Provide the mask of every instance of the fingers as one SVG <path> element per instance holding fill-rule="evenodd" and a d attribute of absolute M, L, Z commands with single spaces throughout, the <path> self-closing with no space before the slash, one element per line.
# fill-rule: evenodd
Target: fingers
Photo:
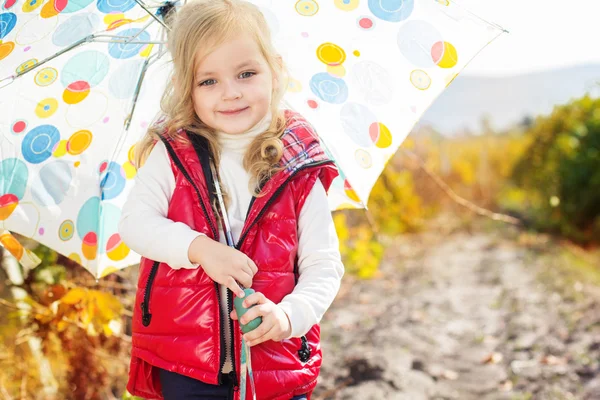
<path fill-rule="evenodd" d="M 283 340 L 284 336 L 272 318 L 264 318 L 263 316 L 263 321 L 259 327 L 243 336 L 244 339 L 251 347 L 270 340 L 275 341 L 279 341 Z"/>
<path fill-rule="evenodd" d="M 265 315 L 268 309 L 262 308 L 259 305 L 266 304 L 266 298 L 261 292 L 257 292 L 247 296 L 243 303 L 243 306 L 248 309 L 245 313 L 240 320 L 240 323 L 244 325 L 257 318 Z M 258 305 L 252 308 L 251 306 L 253 305 Z"/>
<path fill-rule="evenodd" d="M 271 332 L 274 325 L 270 319 L 264 318 L 263 319 L 262 323 L 255 329 L 250 332 L 245 334 L 244 338 L 248 344 L 252 346 L 270 339 L 269 331 Z M 246 319 L 248 312 L 241 318 Z M 248 321 L 252 320 L 254 318 L 248 318 Z M 252 308 L 259 308 L 259 306 Z"/>
<path fill-rule="evenodd" d="M 255 276 L 254 275 L 254 274 L 248 263 L 242 267 L 242 271 L 247 274 L 251 277 Z"/>
<path fill-rule="evenodd" d="M 259 292 L 255 292 L 247 297 L 244 301 L 243 304 L 244 307 L 247 308 L 251 307 L 253 305 L 263 304 L 267 303 L 267 301 L 266 297 L 263 293 Z M 255 315 L 254 318 L 258 316 L 260 315 Z"/>
<path fill-rule="evenodd" d="M 290 324 L 284 311 L 278 308 L 279 307 L 266 298 L 263 293 L 257 292 L 247 296 L 242 305 L 248 309 L 244 315 L 239 318 L 239 322 L 244 325 L 257 318 L 262 316 L 262 322 L 257 328 L 247 333 L 243 336 L 245 340 L 250 346 L 254 346 L 263 342 L 270 340 L 279 341 L 286 337 L 288 329 L 284 327 Z"/>
<path fill-rule="evenodd" d="M 229 276 L 226 281 L 225 284 L 226 287 L 239 297 L 243 298 L 245 295 L 244 291 L 242 290 L 236 281 L 232 276 Z"/>
<path fill-rule="evenodd" d="M 231 311 L 230 316 L 230 318 L 234 320 L 237 320 L 238 318 L 237 313 L 235 308 Z"/>
<path fill-rule="evenodd" d="M 243 270 L 236 274 L 235 279 L 240 283 L 246 288 L 250 288 L 252 285 L 252 275 L 249 275 L 245 270 L 244 272 Z"/>
<path fill-rule="evenodd" d="M 255 306 L 246 311 L 247 312 L 241 316 L 240 323 L 243 325 L 245 325 L 257 318 L 259 317 L 263 317 L 265 313 L 263 309 L 262 311 L 259 306 Z"/>
<path fill-rule="evenodd" d="M 257 270 L 256 266 L 252 260 L 246 257 L 244 262 L 243 260 L 238 268 L 239 268 L 233 277 L 246 288 L 250 288 L 252 285 L 252 280 Z"/>
<path fill-rule="evenodd" d="M 265 342 L 269 340 L 274 340 L 276 331 L 273 327 L 270 329 L 263 335 L 254 339 L 246 340 L 246 341 L 250 347 L 255 346 L 261 343 Z M 251 333 L 252 333 L 256 331 L 252 331 Z M 263 325 L 262 323 L 261 326 Z"/>
<path fill-rule="evenodd" d="M 250 266 L 252 273 L 253 277 L 258 271 L 258 267 L 257 266 L 252 259 L 248 258 L 248 265 Z"/>

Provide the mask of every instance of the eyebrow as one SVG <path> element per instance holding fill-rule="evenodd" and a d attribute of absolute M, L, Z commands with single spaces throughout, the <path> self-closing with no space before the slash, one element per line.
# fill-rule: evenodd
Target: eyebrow
<path fill-rule="evenodd" d="M 260 63 L 258 61 L 251 59 L 253 60 L 248 60 L 236 66 L 235 69 L 238 70 L 246 67 L 253 66 L 258 66 Z M 204 76 L 212 75 L 216 74 L 213 72 L 198 72 L 197 70 L 196 77 L 198 79 Z"/>

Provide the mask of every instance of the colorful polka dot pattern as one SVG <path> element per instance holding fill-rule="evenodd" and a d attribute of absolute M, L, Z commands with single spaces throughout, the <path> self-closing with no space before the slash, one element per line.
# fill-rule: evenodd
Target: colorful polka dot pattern
<path fill-rule="evenodd" d="M 122 207 L 135 175 L 133 147 L 155 118 L 170 66 L 167 57 L 152 65 L 146 73 L 133 115 L 128 115 L 144 62 L 160 48 L 147 42 L 161 38 L 163 28 L 152 19 L 134 0 L 2 0 L 0 8 L 0 109 L 9 111 L 0 114 L 3 139 L 0 166 L 0 227 L 36 239 L 84 266 L 98 278 L 140 260 L 122 241 L 117 230 Z M 330 191 L 331 208 L 361 207 L 383 168 L 423 112 L 472 57 L 501 32 L 453 4 L 451 0 L 422 1 L 408 0 L 299 0 L 295 1 L 253 0 L 262 10 L 290 72 L 285 101 L 311 121 L 342 172 Z M 129 43 L 85 43 L 46 63 L 48 57 L 97 32 L 133 38 Z M 131 116 L 129 132 L 123 127 Z M 15 74 L 24 74 L 7 85 Z"/>
<path fill-rule="evenodd" d="M 14 231 L 37 240 L 78 262 L 98 277 L 139 261 L 139 257 L 122 242 L 117 227 L 123 203 L 136 175 L 133 159 L 133 146 L 154 118 L 156 106 L 142 107 L 152 111 L 136 115 L 127 136 L 123 131 L 126 110 L 130 106 L 144 62 L 156 50 L 151 44 L 143 43 L 160 38 L 162 28 L 157 24 L 145 28 L 151 17 L 133 0 L 2 0 L 0 7 L 0 80 L 16 74 L 24 74 L 5 87 L 0 82 L 0 108 L 10 112 L 1 114 L 0 125 L 8 127 L 1 134 L 8 137 L 3 143 L 0 165 L 0 230 Z M 76 48 L 42 65 L 44 59 L 101 30 L 117 36 L 134 37 L 131 43 L 90 43 Z"/>
<path fill-rule="evenodd" d="M 485 23 L 476 16 L 454 4 L 451 0 L 420 1 L 412 0 L 299 0 L 293 9 L 279 2 L 269 2 L 269 9 L 278 19 L 270 24 L 289 29 L 275 44 L 282 50 L 291 74 L 286 100 L 292 107 L 302 113 L 316 128 L 343 173 L 335 180 L 329 194 L 331 209 L 364 207 L 371 189 L 385 166 L 425 110 L 475 55 L 502 32 L 497 26 Z M 257 5 L 268 6 L 262 1 L 256 1 Z"/>

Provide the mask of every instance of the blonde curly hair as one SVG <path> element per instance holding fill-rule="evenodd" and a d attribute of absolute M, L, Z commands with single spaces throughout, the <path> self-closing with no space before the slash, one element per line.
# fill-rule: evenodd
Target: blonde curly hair
<path fill-rule="evenodd" d="M 270 110 L 272 117 L 270 126 L 251 143 L 244 157 L 243 165 L 250 175 L 249 190 L 256 196 L 261 196 L 260 184 L 279 170 L 278 164 L 283 152 L 283 146 L 280 139 L 286 127 L 286 121 L 283 113 L 279 107 L 287 86 L 287 71 L 272 43 L 269 28 L 263 15 L 257 7 L 250 3 L 242 0 L 194 0 L 182 6 L 177 12 L 171 12 L 166 19 L 171 30 L 168 35 L 168 48 L 171 54 L 173 66 L 172 75 L 177 79 L 170 79 L 161 99 L 160 121 L 151 125 L 142 140 L 135 146 L 135 166 L 140 167 L 148 156 L 160 135 L 181 142 L 187 141 L 181 130 L 207 138 L 216 165 L 219 165 L 220 149 L 215 131 L 200 120 L 195 112 L 192 97 L 194 85 L 194 72 L 200 60 L 224 42 L 240 34 L 248 35 L 254 39 L 279 85 L 274 85 Z"/>

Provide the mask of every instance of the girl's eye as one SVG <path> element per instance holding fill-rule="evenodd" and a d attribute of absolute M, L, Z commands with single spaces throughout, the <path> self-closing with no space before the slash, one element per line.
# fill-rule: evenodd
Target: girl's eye
<path fill-rule="evenodd" d="M 213 85 L 216 81 L 213 79 L 210 79 L 206 80 L 200 83 L 199 86 L 206 86 Z"/>
<path fill-rule="evenodd" d="M 255 75 L 256 73 L 251 71 L 247 71 L 240 74 L 240 77 L 244 79 L 249 78 Z"/>

